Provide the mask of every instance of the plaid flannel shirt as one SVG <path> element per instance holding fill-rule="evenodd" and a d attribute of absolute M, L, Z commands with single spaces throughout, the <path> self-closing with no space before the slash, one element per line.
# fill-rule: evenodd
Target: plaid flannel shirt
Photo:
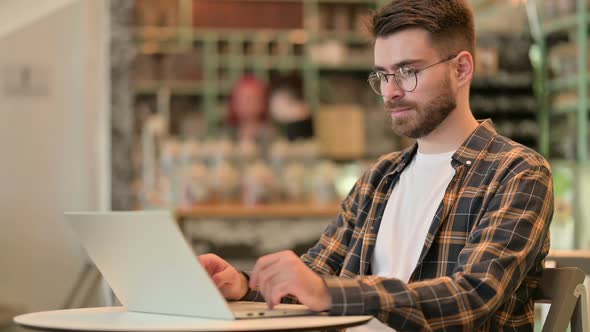
<path fill-rule="evenodd" d="M 534 318 L 533 295 L 538 286 L 543 267 L 543 261 L 549 250 L 549 226 L 553 212 L 553 188 L 551 171 L 547 161 L 537 153 L 496 133 L 490 120 L 482 121 L 474 132 L 454 154 L 451 162 L 456 172 L 433 219 L 416 267 L 408 284 L 398 279 L 372 276 L 370 264 L 382 216 L 388 199 L 401 173 L 416 153 L 417 144 L 407 150 L 384 156 L 359 179 L 341 206 L 341 211 L 336 220 L 326 228 L 318 243 L 301 257 L 309 267 L 324 278 L 332 299 L 331 315 L 372 315 L 398 331 L 532 331 Z M 245 298 L 254 299 L 258 295 L 251 291 Z"/>

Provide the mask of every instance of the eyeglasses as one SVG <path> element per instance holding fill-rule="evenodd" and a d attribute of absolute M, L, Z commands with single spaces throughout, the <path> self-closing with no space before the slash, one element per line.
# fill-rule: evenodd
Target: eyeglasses
<path fill-rule="evenodd" d="M 372 72 L 368 78 L 368 82 L 375 93 L 380 96 L 383 96 L 382 90 L 389 82 L 389 77 L 393 76 L 394 80 L 400 89 L 406 92 L 413 92 L 417 86 L 417 74 L 427 69 L 444 62 L 454 59 L 457 55 L 451 55 L 445 59 L 421 69 L 416 69 L 405 67 L 400 67 L 393 73 L 389 74 L 381 72 Z"/>

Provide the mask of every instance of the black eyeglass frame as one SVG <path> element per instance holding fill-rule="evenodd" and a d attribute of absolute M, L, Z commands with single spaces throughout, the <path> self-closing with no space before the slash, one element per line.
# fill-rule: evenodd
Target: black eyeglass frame
<path fill-rule="evenodd" d="M 412 92 L 416 89 L 418 84 L 418 80 L 417 75 L 421 72 L 427 69 L 437 65 L 451 60 L 457 57 L 459 55 L 457 54 L 451 55 L 444 59 L 440 61 L 420 69 L 414 70 L 413 72 L 415 81 L 414 88 L 410 90 L 407 90 L 402 87 L 398 81 L 395 72 L 390 74 L 381 72 L 371 72 L 367 80 L 373 91 L 379 96 L 383 96 L 383 93 L 378 93 L 371 83 L 371 77 L 377 75 L 382 75 L 385 79 L 386 83 L 389 83 L 389 76 L 393 76 L 395 82 L 398 87 L 402 90 L 406 92 Z M 379 78 L 379 82 L 381 82 L 382 78 Z"/>

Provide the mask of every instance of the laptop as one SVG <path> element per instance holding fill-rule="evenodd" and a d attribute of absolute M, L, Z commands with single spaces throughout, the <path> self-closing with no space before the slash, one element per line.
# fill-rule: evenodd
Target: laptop
<path fill-rule="evenodd" d="M 308 315 L 315 314 L 303 305 L 280 305 L 269 311 L 265 302 L 227 302 L 203 268 L 179 229 L 170 211 L 142 211 L 140 212 L 79 212 L 65 213 L 66 221 L 77 236 L 90 257 L 122 304 L 130 311 L 136 312 L 177 315 L 226 320 Z"/>

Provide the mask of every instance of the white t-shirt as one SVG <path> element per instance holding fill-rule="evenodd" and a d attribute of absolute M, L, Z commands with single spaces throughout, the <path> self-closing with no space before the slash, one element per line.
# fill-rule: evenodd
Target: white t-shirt
<path fill-rule="evenodd" d="M 407 283 L 416 266 L 434 216 L 444 196 L 446 190 L 455 173 L 454 168 L 450 165 L 453 152 L 438 154 L 425 154 L 417 152 L 414 158 L 401 174 L 399 180 L 395 185 L 387 203 L 380 225 L 374 250 L 374 254 L 371 260 L 372 274 L 389 278 L 397 278 Z M 347 330 L 353 332 L 394 331 L 376 319 L 372 319 L 368 324 Z"/>

